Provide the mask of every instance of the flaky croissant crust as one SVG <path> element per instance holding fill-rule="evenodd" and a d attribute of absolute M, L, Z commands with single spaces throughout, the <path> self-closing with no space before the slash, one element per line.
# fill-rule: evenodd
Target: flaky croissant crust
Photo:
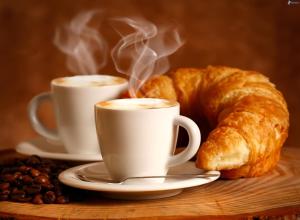
<path fill-rule="evenodd" d="M 269 80 L 267 77 L 260 73 L 253 71 L 246 71 L 235 68 L 220 66 L 209 66 L 203 69 L 189 68 L 181 68 L 167 74 L 155 77 L 145 83 L 145 84 L 138 93 L 138 97 L 152 97 L 176 100 L 180 103 L 181 109 L 181 114 L 191 117 L 197 123 L 201 129 L 209 126 L 212 129 L 208 135 L 207 139 L 202 143 L 197 156 L 196 166 L 208 170 L 221 170 L 223 177 L 232 179 L 236 178 L 260 176 L 273 168 L 277 163 L 280 157 L 280 150 L 288 135 L 289 119 L 289 114 L 285 100 L 282 95 Z"/>

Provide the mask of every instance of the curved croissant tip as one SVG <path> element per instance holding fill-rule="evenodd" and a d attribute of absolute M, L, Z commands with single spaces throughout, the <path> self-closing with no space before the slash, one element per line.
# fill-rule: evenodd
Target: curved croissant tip
<path fill-rule="evenodd" d="M 207 170 L 226 170 L 238 168 L 245 164 L 249 161 L 250 154 L 250 150 L 246 142 L 243 139 L 242 141 L 236 142 L 232 145 L 226 145 L 221 146 L 218 144 L 211 141 L 205 142 L 201 147 L 198 153 L 197 162 L 196 160 L 197 167 Z"/>

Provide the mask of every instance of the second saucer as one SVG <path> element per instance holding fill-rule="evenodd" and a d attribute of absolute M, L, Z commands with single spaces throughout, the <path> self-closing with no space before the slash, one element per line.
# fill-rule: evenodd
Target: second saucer
<path fill-rule="evenodd" d="M 59 160 L 75 161 L 82 162 L 89 162 L 99 161 L 103 160 L 101 154 L 72 154 L 65 152 L 64 147 L 65 146 L 49 143 L 45 138 L 39 137 L 34 139 L 21 142 L 16 147 L 16 151 L 21 154 L 26 155 L 37 155 L 43 158 Z"/>

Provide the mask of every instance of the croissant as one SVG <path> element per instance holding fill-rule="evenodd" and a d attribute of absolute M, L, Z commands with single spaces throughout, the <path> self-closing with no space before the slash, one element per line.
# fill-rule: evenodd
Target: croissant
<path fill-rule="evenodd" d="M 142 97 L 162 98 L 179 101 L 181 108 L 181 114 L 185 115 L 193 119 L 199 126 L 202 133 L 207 133 L 208 137 L 201 145 L 197 154 L 196 167 L 209 170 L 220 170 L 223 178 L 234 179 L 244 177 L 254 177 L 262 175 L 275 167 L 280 157 L 280 151 L 288 135 L 289 119 L 289 114 L 286 102 L 281 92 L 277 90 L 267 77 L 260 73 L 253 71 L 247 71 L 234 68 L 219 66 L 209 66 L 203 69 L 189 68 L 180 68 L 165 75 L 154 77 L 146 82 L 136 95 Z"/>

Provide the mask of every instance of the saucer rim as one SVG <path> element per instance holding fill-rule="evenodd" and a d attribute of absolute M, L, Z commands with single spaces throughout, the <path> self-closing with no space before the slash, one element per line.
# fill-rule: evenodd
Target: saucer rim
<path fill-rule="evenodd" d="M 24 155 L 30 156 L 31 155 L 37 155 L 42 158 L 58 160 L 73 161 L 91 162 L 95 162 L 95 161 L 99 162 L 103 161 L 102 158 L 101 154 L 77 154 L 61 153 L 63 152 L 56 153 L 44 151 L 36 146 L 34 143 L 35 141 L 40 140 L 47 141 L 45 138 L 41 137 L 38 137 L 23 141 L 22 141 L 17 144 L 15 148 L 16 152 L 21 154 Z M 36 151 L 32 152 L 30 148 L 30 151 L 28 147 L 36 149 Z M 52 144 L 50 143 L 48 142 L 48 144 Z"/>
<path fill-rule="evenodd" d="M 102 162 L 93 162 L 95 163 L 90 163 L 73 167 L 66 170 L 59 174 L 58 179 L 64 184 L 77 188 L 88 190 L 116 193 L 116 192 L 121 193 L 133 193 L 167 191 L 171 190 L 175 190 L 193 187 L 203 185 L 212 182 L 216 180 L 220 177 L 220 171 L 208 171 L 200 172 L 204 170 L 199 169 L 199 173 L 211 173 L 219 175 L 215 177 L 210 177 L 206 179 L 200 178 L 191 178 L 180 180 L 174 180 L 174 182 L 166 183 L 161 183 L 157 184 L 157 183 L 141 185 L 139 184 L 126 184 L 93 182 L 86 182 L 81 180 L 76 176 L 75 171 L 81 169 L 98 164 L 105 164 Z M 183 164 L 189 163 L 194 164 L 194 161 L 188 161 Z"/>

